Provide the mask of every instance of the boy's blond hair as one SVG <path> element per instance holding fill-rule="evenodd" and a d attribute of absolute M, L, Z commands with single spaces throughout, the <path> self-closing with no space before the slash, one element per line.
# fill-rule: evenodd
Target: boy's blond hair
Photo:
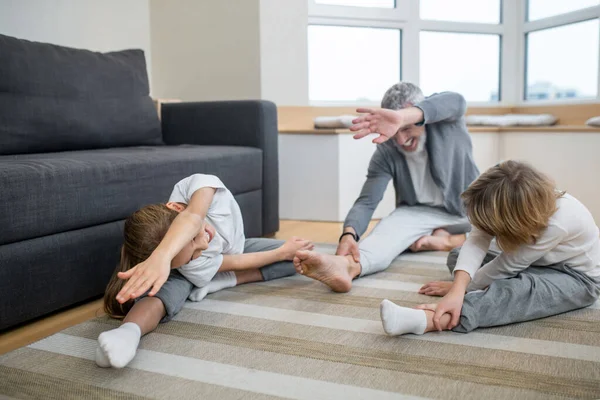
<path fill-rule="evenodd" d="M 527 244 L 533 244 L 547 226 L 549 219 L 556 211 L 556 199 L 565 193 L 556 191 L 554 182 L 547 176 L 525 163 L 513 161 L 505 161 L 489 169 L 473 182 L 461 196 L 464 202 L 468 216 L 473 226 L 495 237 L 500 248 L 506 252 L 512 252 L 522 245 Z"/>

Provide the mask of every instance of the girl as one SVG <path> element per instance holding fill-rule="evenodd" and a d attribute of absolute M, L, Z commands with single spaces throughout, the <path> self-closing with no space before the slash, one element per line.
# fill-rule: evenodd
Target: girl
<path fill-rule="evenodd" d="M 248 282 L 265 281 L 292 275 L 295 271 L 292 260 L 297 250 L 314 248 L 310 242 L 296 238 L 284 242 L 268 239 L 245 239 L 241 211 L 233 196 L 216 176 L 197 174 L 184 179 L 176 184 L 167 204 L 149 205 L 137 211 L 125 221 L 123 246 L 121 250 L 121 260 L 107 287 L 104 298 L 104 307 L 107 314 L 115 318 L 124 318 L 124 323 L 119 328 L 101 333 L 95 359 L 99 366 L 121 368 L 127 365 L 135 356 L 141 336 L 154 330 L 159 322 L 167 322 L 180 311 L 187 299 L 199 301 L 209 293 Z"/>
<path fill-rule="evenodd" d="M 453 330 L 457 332 L 468 332 L 480 327 L 489 327 L 537 319 L 589 306 L 597 300 L 600 294 L 600 246 L 599 231 L 589 211 L 574 197 L 556 190 L 551 180 L 528 165 L 508 160 L 490 169 L 479 177 L 462 195 L 473 229 L 458 256 L 458 251 L 451 252 L 447 264 L 454 275 L 454 282 L 432 282 L 423 287 L 419 293 L 444 296 L 440 303 L 423 305 L 413 309 L 400 307 L 385 299 L 381 304 L 381 316 L 384 329 L 389 335 L 399 335 L 408 333 L 421 334 L 435 330 Z"/>

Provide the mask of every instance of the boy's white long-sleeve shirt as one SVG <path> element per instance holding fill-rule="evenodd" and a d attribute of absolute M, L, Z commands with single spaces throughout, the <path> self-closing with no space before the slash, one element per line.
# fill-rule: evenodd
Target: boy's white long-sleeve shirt
<path fill-rule="evenodd" d="M 600 279 L 600 244 L 599 231 L 589 210 L 573 196 L 567 194 L 557 199 L 557 211 L 551 216 L 548 226 L 534 244 L 520 246 L 515 252 L 509 253 L 502 252 L 493 260 L 481 267 L 481 265 L 490 246 L 495 247 L 492 236 L 473 227 L 470 234 L 462 248 L 454 271 L 462 270 L 468 273 L 472 279 L 466 291 L 471 291 L 483 289 L 490 285 L 494 280 L 514 277 L 530 266 L 547 266 L 562 263 L 578 271 L 596 279 Z"/>

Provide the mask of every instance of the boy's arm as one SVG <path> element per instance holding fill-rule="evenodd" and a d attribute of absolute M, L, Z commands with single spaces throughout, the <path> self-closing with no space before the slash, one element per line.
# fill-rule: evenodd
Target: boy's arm
<path fill-rule="evenodd" d="M 494 280 L 503 279 L 514 277 L 555 248 L 563 239 L 567 233 L 560 227 L 553 225 L 547 228 L 534 244 L 526 245 L 522 246 L 513 253 L 502 252 L 499 256 L 479 269 L 472 277 L 472 281 L 468 288 L 469 291 L 483 289 L 490 285 Z"/>
<path fill-rule="evenodd" d="M 473 226 L 471 231 L 461 249 L 454 272 L 455 276 L 457 271 L 465 271 L 472 278 L 480 267 L 489 249 L 492 238 L 492 236 L 474 227 Z"/>
<path fill-rule="evenodd" d="M 148 259 L 127 271 L 118 274 L 119 279 L 129 279 L 117 296 L 117 300 L 122 303 L 138 297 L 151 288 L 149 296 L 154 296 L 166 281 L 170 272 L 172 259 L 203 229 L 205 219 L 216 189 L 211 187 L 203 187 L 194 192 L 186 209 L 179 214 L 172 223 L 163 239 Z"/>

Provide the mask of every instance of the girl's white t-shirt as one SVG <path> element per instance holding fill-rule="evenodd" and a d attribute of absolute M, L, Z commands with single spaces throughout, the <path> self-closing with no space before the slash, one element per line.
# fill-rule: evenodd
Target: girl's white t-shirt
<path fill-rule="evenodd" d="M 245 236 L 242 215 L 239 206 L 231 193 L 225 186 L 220 179 L 213 175 L 195 174 L 180 181 L 176 184 L 168 201 L 188 204 L 193 194 L 198 190 L 207 187 L 215 188 L 216 192 L 207 213 L 206 222 L 215 228 L 216 234 L 209 244 L 208 249 L 203 251 L 201 256 L 179 268 L 180 273 L 197 287 L 202 287 L 209 283 L 222 265 L 224 254 L 242 254 L 244 250 Z"/>

